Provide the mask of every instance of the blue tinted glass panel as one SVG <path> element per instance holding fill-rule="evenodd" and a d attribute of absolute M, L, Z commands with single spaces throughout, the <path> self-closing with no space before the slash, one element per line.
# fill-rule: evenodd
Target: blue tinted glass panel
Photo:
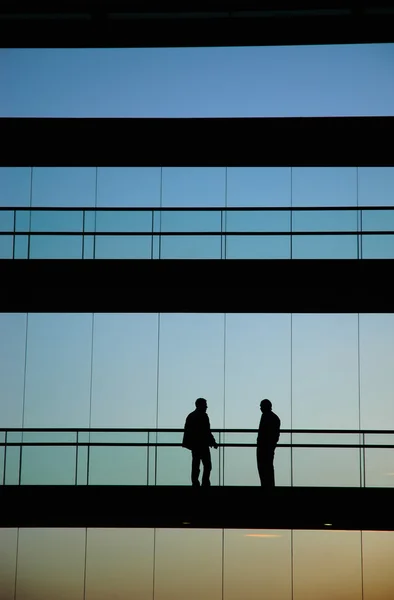
<path fill-rule="evenodd" d="M 86 259 L 93 259 L 94 257 L 94 253 L 95 237 L 91 235 L 85 235 L 83 241 L 83 258 Z"/>
<path fill-rule="evenodd" d="M 32 192 L 32 206 L 61 207 L 70 207 L 74 206 L 85 207 L 90 207 L 95 206 L 96 172 L 95 167 L 33 167 Z"/>
<path fill-rule="evenodd" d="M 360 206 L 394 206 L 394 167 L 360 167 L 358 170 L 358 194 Z"/>
<path fill-rule="evenodd" d="M 0 231 L 3 232 L 13 232 L 14 228 L 14 212 L 12 211 L 8 211 L 0 210 Z"/>
<path fill-rule="evenodd" d="M 293 482 L 295 486 L 326 487 L 360 487 L 360 454 L 359 449 L 351 448 L 298 448 L 293 448 Z"/>
<path fill-rule="evenodd" d="M 225 194 L 226 172 L 225 168 L 220 167 L 163 167 L 162 194 L 162 207 L 191 207 L 216 206 L 220 207 L 225 205 Z"/>
<path fill-rule="evenodd" d="M 147 485 L 147 447 L 135 447 L 93 446 L 90 450 L 89 473 L 89 485 Z"/>
<path fill-rule="evenodd" d="M 268 236 L 260 235 L 240 236 L 226 236 L 226 259 L 285 259 L 290 258 L 290 236 L 278 236 L 274 235 Z"/>
<path fill-rule="evenodd" d="M 27 259 L 28 257 L 28 241 L 29 239 L 27 235 L 17 235 L 16 234 L 15 239 L 14 258 L 19 259 Z"/>
<path fill-rule="evenodd" d="M 209 236 L 205 235 L 185 236 L 180 235 L 178 236 L 162 236 L 161 241 L 160 258 L 165 259 L 221 259 L 221 235 L 215 235 Z"/>
<path fill-rule="evenodd" d="M 97 212 L 93 210 L 86 210 L 84 213 L 84 231 L 90 233 L 94 233 L 96 230 L 96 216 Z"/>
<path fill-rule="evenodd" d="M 340 236 L 332 235 L 310 235 L 306 236 L 298 235 L 292 236 L 292 257 L 295 259 L 356 259 L 358 256 L 357 247 L 358 243 L 357 239 L 358 235 L 344 235 Z"/>
<path fill-rule="evenodd" d="M 5 485 L 18 485 L 19 481 L 20 450 L 20 447 L 16 446 L 9 446 L 8 445 L 6 455 L 5 480 Z"/>
<path fill-rule="evenodd" d="M 82 232 L 83 228 L 83 215 L 82 211 L 40 211 L 31 211 L 31 231 L 36 232 Z"/>
<path fill-rule="evenodd" d="M 143 206 L 152 207 L 160 205 L 161 167 L 98 167 L 97 207 L 121 207 L 125 206 L 139 207 Z"/>
<path fill-rule="evenodd" d="M 161 232 L 221 232 L 221 211 L 162 211 L 161 216 Z"/>
<path fill-rule="evenodd" d="M 394 209 L 392 210 L 364 210 L 362 213 L 362 231 L 394 231 Z"/>
<path fill-rule="evenodd" d="M 76 446 L 24 446 L 22 456 L 21 484 L 28 485 L 73 485 L 75 481 Z"/>
<path fill-rule="evenodd" d="M 16 222 L 15 227 L 16 231 L 27 232 L 30 230 L 30 225 L 31 211 L 25 210 L 17 210 L 16 213 Z"/>
<path fill-rule="evenodd" d="M 153 259 L 157 259 L 160 258 L 160 251 L 161 239 L 160 237 L 156 235 L 157 236 L 153 236 L 152 243 L 152 257 Z"/>
<path fill-rule="evenodd" d="M 148 233 L 152 231 L 152 212 L 148 211 L 96 211 L 96 232 L 148 232 Z"/>
<path fill-rule="evenodd" d="M 226 229 L 227 232 L 290 232 L 290 211 L 244 211 L 226 211 L 225 215 Z"/>
<path fill-rule="evenodd" d="M 291 171 L 290 167 L 231 167 L 227 169 L 227 206 L 272 206 L 290 206 L 291 202 Z"/>
<path fill-rule="evenodd" d="M 82 258 L 82 236 L 74 235 L 32 235 L 30 238 L 30 258 L 35 259 L 78 259 Z"/>
<path fill-rule="evenodd" d="M 13 257 L 13 236 L 11 235 L 0 235 L 0 259 L 12 259 Z"/>
<path fill-rule="evenodd" d="M 357 232 L 358 226 L 358 214 L 357 210 L 349 211 L 337 211 L 333 210 L 329 211 L 295 211 L 292 212 L 292 230 L 295 232 L 325 232 L 352 231 Z"/>
<path fill-rule="evenodd" d="M 78 448 L 77 461 L 77 485 L 87 485 L 87 475 L 88 453 L 88 447 L 80 445 Z"/>
<path fill-rule="evenodd" d="M 294 167 L 292 170 L 292 206 L 357 206 L 357 169 L 354 167 Z"/>
<path fill-rule="evenodd" d="M 362 258 L 371 259 L 394 259 L 394 235 L 362 235 Z"/>
<path fill-rule="evenodd" d="M 0 206 L 29 206 L 30 202 L 31 167 L 0 167 Z"/>
<path fill-rule="evenodd" d="M 141 235 L 135 236 L 131 235 L 127 236 L 101 236 L 97 235 L 95 238 L 95 258 L 100 259 L 150 259 L 152 250 L 152 235 Z"/>

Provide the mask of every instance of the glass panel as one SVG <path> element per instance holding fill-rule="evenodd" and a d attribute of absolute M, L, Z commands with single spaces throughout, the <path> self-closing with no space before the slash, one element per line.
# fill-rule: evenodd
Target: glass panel
<path fill-rule="evenodd" d="M 25 233 L 30 231 L 30 221 L 32 212 L 29 210 L 17 210 L 16 213 L 16 219 L 15 230 L 18 231 L 23 232 Z"/>
<path fill-rule="evenodd" d="M 88 446 L 84 446 L 80 445 L 77 452 L 77 485 L 87 485 L 88 481 L 87 475 L 88 455 Z"/>
<path fill-rule="evenodd" d="M 98 600 L 109 599 L 125 600 L 129 599 L 142 600 L 152 600 L 153 592 L 154 536 L 154 530 L 142 528 L 124 529 L 107 529 L 89 529 L 87 533 L 86 588 L 86 600 Z"/>
<path fill-rule="evenodd" d="M 363 600 L 388 600 L 394 597 L 394 580 L 393 575 L 394 553 L 394 531 L 362 531 L 362 538 L 363 560 Z"/>
<path fill-rule="evenodd" d="M 196 232 L 198 233 L 211 232 L 221 233 L 221 211 L 161 211 L 161 231 L 173 233 L 180 232 Z"/>
<path fill-rule="evenodd" d="M 97 207 L 127 207 L 131 206 L 142 207 L 140 206 L 152 207 L 160 205 L 161 167 L 98 167 L 98 174 L 97 201 Z"/>
<path fill-rule="evenodd" d="M 15 579 L 17 555 L 17 528 L 0 528 L 0 596 L 1 600 L 7 600 L 15 598 Z"/>
<path fill-rule="evenodd" d="M 93 233 L 96 231 L 96 227 L 97 215 L 98 211 L 94 210 L 88 210 L 84 211 L 84 231 L 88 233 Z"/>
<path fill-rule="evenodd" d="M 359 423 L 358 396 L 358 331 L 357 314 L 294 314 L 292 324 L 292 377 L 293 429 L 358 429 Z"/>
<path fill-rule="evenodd" d="M 388 429 L 394 430 L 394 404 L 393 400 L 394 378 L 394 314 L 360 314 L 359 322 L 360 332 L 360 387 L 361 409 L 361 428 L 366 429 Z"/>
<path fill-rule="evenodd" d="M 224 485 L 249 486 L 260 486 L 260 481 L 257 468 L 256 447 L 227 447 L 224 451 Z M 274 465 L 275 473 L 275 486 L 291 486 L 291 457 L 290 448 L 281 448 L 277 447 L 275 451 Z M 229 434 L 226 434 L 226 441 L 228 441 Z"/>
<path fill-rule="evenodd" d="M 326 487 L 360 487 L 360 453 L 359 449 L 349 448 L 299 448 L 297 447 L 293 449 L 293 483 L 295 486 Z"/>
<path fill-rule="evenodd" d="M 5 485 L 18 485 L 19 481 L 20 452 L 20 446 L 8 446 L 6 452 Z"/>
<path fill-rule="evenodd" d="M 14 228 L 14 211 L 8 211 L 0 210 L 0 232 L 13 232 Z"/>
<path fill-rule="evenodd" d="M 358 172 L 358 200 L 360 206 L 394 206 L 394 167 L 359 167 Z"/>
<path fill-rule="evenodd" d="M 351 599 L 358 600 L 362 597 L 361 550 L 360 531 L 300 531 L 294 530 L 293 535 L 294 600 L 338 600 Z"/>
<path fill-rule="evenodd" d="M 92 410 L 91 419 L 92 427 L 122 427 L 139 428 L 156 427 L 158 337 L 158 314 L 96 314 L 94 320 L 93 368 L 92 387 Z M 148 434 L 144 433 L 144 442 Z"/>
<path fill-rule="evenodd" d="M 140 447 L 92 446 L 90 449 L 90 455 L 88 471 L 88 480 L 90 485 L 147 485 L 147 447 Z"/>
<path fill-rule="evenodd" d="M 290 248 L 291 240 L 290 236 L 271 235 L 271 236 L 258 235 L 242 236 L 228 235 L 225 240 L 226 246 L 226 259 L 290 259 Z"/>
<path fill-rule="evenodd" d="M 150 259 L 152 252 L 152 235 L 141 235 L 135 236 L 131 235 L 127 236 L 107 236 L 95 235 L 95 259 Z"/>
<path fill-rule="evenodd" d="M 388 449 L 367 448 L 365 451 L 365 487 L 394 487 L 394 448 Z M 392 439 L 391 444 L 394 444 L 394 439 Z"/>
<path fill-rule="evenodd" d="M 290 206 L 291 202 L 291 171 L 290 167 L 229 167 L 227 170 L 227 206 Z"/>
<path fill-rule="evenodd" d="M 22 415 L 23 399 L 26 329 L 26 314 L 20 313 L 0 313 L 0 419 L 1 427 L 6 428 L 14 428 L 22 426 Z"/>
<path fill-rule="evenodd" d="M 192 455 L 190 451 L 180 446 L 178 447 L 158 447 L 157 454 L 157 485 L 191 485 L 191 475 Z M 212 470 L 210 476 L 211 485 L 215 486 L 219 485 L 219 451 L 211 448 L 210 452 L 211 454 Z M 200 462 L 200 475 L 199 480 L 202 481 L 203 466 Z M 217 441 L 218 441 L 218 435 L 214 434 Z"/>
<path fill-rule="evenodd" d="M 362 231 L 394 231 L 394 210 L 363 210 L 362 213 Z"/>
<path fill-rule="evenodd" d="M 13 206 L 29 206 L 30 202 L 31 167 L 0 167 L 0 206 L 10 207 Z"/>
<path fill-rule="evenodd" d="M 76 446 L 24 446 L 22 454 L 21 484 L 28 485 L 75 485 Z"/>
<path fill-rule="evenodd" d="M 225 530 L 224 535 L 224 595 L 225 600 L 239 600 L 243 598 L 250 600 L 260 600 L 264 597 L 274 600 L 291 600 L 292 594 L 291 535 L 289 531 L 281 530 L 238 530 Z"/>
<path fill-rule="evenodd" d="M 238 211 L 225 211 L 226 232 L 290 232 L 290 223 L 291 215 L 290 211 L 251 211 L 242 210 Z"/>
<path fill-rule="evenodd" d="M 209 236 L 205 235 L 185 236 L 182 235 L 176 236 L 162 236 L 160 240 L 161 245 L 160 258 L 165 259 L 221 259 L 221 235 L 215 235 Z"/>
<path fill-rule="evenodd" d="M 292 172 L 292 206 L 357 206 L 357 169 L 354 167 L 293 167 Z"/>
<path fill-rule="evenodd" d="M 129 210 L 131 211 L 96 211 L 96 232 L 106 232 L 110 233 L 115 232 L 126 233 L 131 232 L 152 233 L 152 212 L 147 210 L 143 211 Z"/>
<path fill-rule="evenodd" d="M 27 259 L 28 257 L 28 251 L 29 237 L 26 235 L 16 235 L 15 237 L 14 256 L 15 259 Z"/>
<path fill-rule="evenodd" d="M 220 207 L 225 205 L 225 193 L 226 171 L 224 167 L 164 167 L 162 175 L 162 207 L 189 207 L 212 206 Z"/>
<path fill-rule="evenodd" d="M 94 250 L 95 240 L 94 236 L 85 235 L 83 239 L 83 258 L 86 259 L 93 259 L 94 257 Z"/>
<path fill-rule="evenodd" d="M 222 530 L 194 529 L 156 529 L 155 574 L 155 600 L 200 600 L 204 598 L 211 600 L 222 600 Z"/>
<path fill-rule="evenodd" d="M 0 259 L 12 259 L 13 257 L 13 236 L 11 235 L 0 235 Z"/>
<path fill-rule="evenodd" d="M 61 232 L 82 232 L 83 228 L 83 212 L 71 210 L 69 211 L 43 211 L 31 211 L 31 217 L 30 230 L 34 232 L 52 232 L 56 233 Z"/>
<path fill-rule="evenodd" d="M 259 404 L 263 398 L 269 398 L 273 404 L 273 410 L 280 416 L 282 428 L 290 428 L 291 368 L 290 360 L 291 344 L 291 324 L 290 315 L 282 314 L 227 314 L 226 321 L 225 423 L 225 428 L 251 428 L 258 429 L 261 416 Z M 246 442 L 256 443 L 256 434 L 248 435 Z M 231 440 L 226 437 L 226 442 Z"/>
<path fill-rule="evenodd" d="M 297 259 L 358 259 L 358 235 L 310 235 L 306 236 L 300 235 L 294 235 L 292 238 L 292 258 Z"/>
<path fill-rule="evenodd" d="M 57 428 L 73 428 L 89 426 L 89 409 L 91 366 L 92 314 L 40 314 L 29 314 L 28 330 L 25 408 L 24 427 Z"/>
<path fill-rule="evenodd" d="M 394 259 L 394 235 L 362 235 L 362 258 L 369 259 Z"/>
<path fill-rule="evenodd" d="M 30 238 L 30 258 L 35 259 L 82 259 L 82 236 L 76 235 L 47 235 L 43 236 L 39 235 L 32 235 Z"/>
<path fill-rule="evenodd" d="M 84 587 L 85 543 L 85 529 L 59 528 L 20 528 L 19 535 L 16 595 L 16 599 L 40 598 L 40 600 L 82 600 Z"/>
<path fill-rule="evenodd" d="M 95 167 L 33 167 L 32 194 L 32 206 L 63 207 L 74 206 L 85 207 L 95 206 L 96 172 Z"/>
<path fill-rule="evenodd" d="M 333 210 L 325 211 L 321 210 L 299 211 L 294 210 L 292 213 L 292 232 L 337 232 L 341 231 L 354 232 L 358 232 L 358 211 Z"/>

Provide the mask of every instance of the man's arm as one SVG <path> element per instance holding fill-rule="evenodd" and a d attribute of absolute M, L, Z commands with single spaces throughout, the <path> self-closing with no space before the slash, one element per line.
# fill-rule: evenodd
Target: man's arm
<path fill-rule="evenodd" d="M 218 445 L 211 431 L 210 427 L 210 423 L 208 415 L 207 414 L 208 429 L 210 437 L 210 446 L 215 448 L 216 450 L 218 447 Z"/>

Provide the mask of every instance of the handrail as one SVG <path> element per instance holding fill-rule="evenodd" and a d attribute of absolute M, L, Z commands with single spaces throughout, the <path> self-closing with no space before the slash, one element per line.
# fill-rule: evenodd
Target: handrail
<path fill-rule="evenodd" d="M 149 433 L 181 433 L 185 430 L 182 428 L 24 428 L 7 428 L 1 427 L 0 432 L 19 432 L 23 433 L 28 432 L 41 432 L 46 433 L 63 432 L 74 433 L 78 432 L 93 433 Z M 311 434 L 394 434 L 394 430 L 377 430 L 355 429 L 291 429 L 281 428 L 279 432 L 298 434 L 302 433 Z M 258 428 L 239 428 L 235 429 L 223 428 L 211 428 L 211 432 L 224 433 L 258 433 Z"/>

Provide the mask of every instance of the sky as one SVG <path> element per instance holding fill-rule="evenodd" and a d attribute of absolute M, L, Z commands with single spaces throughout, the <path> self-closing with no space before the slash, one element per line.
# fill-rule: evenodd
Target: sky
<path fill-rule="evenodd" d="M 218 48 L 120 49 L 0 49 L 0 116 L 19 117 L 264 117 L 394 115 L 394 44 Z"/>

